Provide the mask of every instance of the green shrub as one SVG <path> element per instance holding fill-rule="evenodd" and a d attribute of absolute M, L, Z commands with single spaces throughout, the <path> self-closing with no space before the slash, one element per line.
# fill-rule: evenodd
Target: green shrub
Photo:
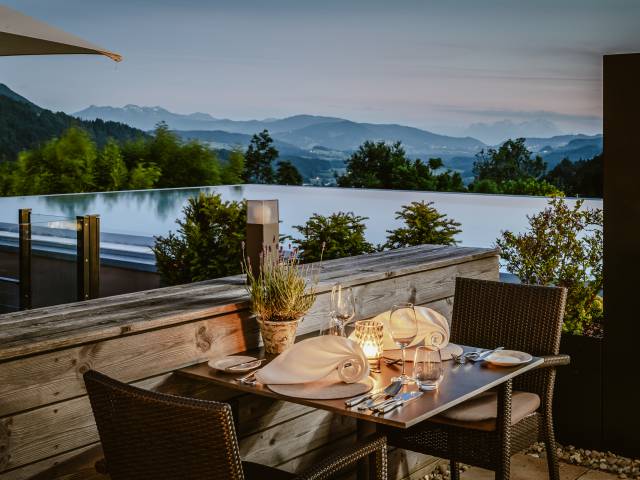
<path fill-rule="evenodd" d="M 603 209 L 581 209 L 584 201 L 580 200 L 571 208 L 562 198 L 555 198 L 550 200 L 547 208 L 535 215 L 528 217 L 530 230 L 519 235 L 506 230 L 496 242 L 500 250 L 508 271 L 516 275 L 523 283 L 560 286 L 568 288 L 568 293 L 563 330 L 570 333 L 581 334 L 588 330 L 592 324 L 601 322 L 603 313 L 603 299 L 599 296 L 603 286 Z"/>
<path fill-rule="evenodd" d="M 198 197 L 191 198 L 183 210 L 184 218 L 175 221 L 179 226 L 177 234 L 170 232 L 167 237 L 156 237 L 153 249 L 155 254 L 158 271 L 164 284 L 173 285 L 198 281 L 241 273 L 242 245 L 246 235 L 246 202 L 223 202 L 219 194 L 207 195 L 201 193 Z"/>
<path fill-rule="evenodd" d="M 426 244 L 456 245 L 455 235 L 463 231 L 458 228 L 461 224 L 452 219 L 448 219 L 446 215 L 439 213 L 437 209 L 432 206 L 433 202 L 426 203 L 422 202 L 413 202 L 409 205 L 404 205 L 400 211 L 396 212 L 396 219 L 402 219 L 406 225 L 393 230 L 389 230 L 387 240 L 384 247 L 390 249 Z"/>
<path fill-rule="evenodd" d="M 364 223 L 367 217 L 358 216 L 351 212 L 340 212 L 325 216 L 314 213 L 304 225 L 293 227 L 304 237 L 292 240 L 302 252 L 302 257 L 305 262 L 319 261 L 321 258 L 326 260 L 358 255 L 375 251 L 375 247 L 367 241 L 364 234 L 366 227 Z"/>

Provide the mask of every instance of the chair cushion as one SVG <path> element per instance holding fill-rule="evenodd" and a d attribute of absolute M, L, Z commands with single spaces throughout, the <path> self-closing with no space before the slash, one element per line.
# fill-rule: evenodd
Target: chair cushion
<path fill-rule="evenodd" d="M 296 475 L 288 472 L 256 463 L 243 461 L 242 463 L 244 474 L 246 480 L 285 480 L 295 478 Z"/>
<path fill-rule="evenodd" d="M 491 431 L 496 429 L 497 405 L 497 392 L 485 392 L 444 412 L 434 417 L 430 420 L 436 423 L 443 423 L 460 427 L 478 430 Z M 511 424 L 513 425 L 534 412 L 539 408 L 541 402 L 538 395 L 530 392 L 514 391 L 512 394 L 512 401 Z"/>

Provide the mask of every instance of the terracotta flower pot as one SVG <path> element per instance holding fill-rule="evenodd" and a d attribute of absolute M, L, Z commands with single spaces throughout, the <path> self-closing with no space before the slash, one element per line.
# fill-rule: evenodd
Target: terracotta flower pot
<path fill-rule="evenodd" d="M 291 346 L 295 340 L 297 327 L 300 320 L 286 321 L 264 321 L 259 318 L 257 318 L 266 353 L 273 354 L 277 354 L 281 353 Z"/>

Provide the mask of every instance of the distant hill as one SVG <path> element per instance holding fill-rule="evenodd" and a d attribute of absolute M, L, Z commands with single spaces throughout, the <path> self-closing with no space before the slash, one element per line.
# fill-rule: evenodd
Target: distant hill
<path fill-rule="evenodd" d="M 100 120 L 84 121 L 60 112 L 53 112 L 38 106 L 13 91 L 5 85 L 0 84 L 0 161 L 11 161 L 16 159 L 19 152 L 41 144 L 52 138 L 60 135 L 71 126 L 77 126 L 86 130 L 99 145 L 104 144 L 109 137 L 121 141 L 136 138 L 146 133 L 121 123 Z"/>
<path fill-rule="evenodd" d="M 215 149 L 225 149 L 229 150 L 235 147 L 242 147 L 244 150 L 249 144 L 253 135 L 241 133 L 234 133 L 218 130 L 174 130 L 175 133 L 185 140 L 197 140 L 208 144 Z M 308 152 L 288 143 L 277 140 L 274 140 L 274 145 L 281 154 L 302 155 Z"/>

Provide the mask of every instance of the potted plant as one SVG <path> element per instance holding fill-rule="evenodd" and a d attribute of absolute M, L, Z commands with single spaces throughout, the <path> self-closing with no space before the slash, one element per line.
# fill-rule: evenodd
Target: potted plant
<path fill-rule="evenodd" d="M 261 255 L 259 269 L 252 268 L 248 259 L 243 262 L 247 287 L 251 300 L 251 309 L 258 322 L 266 353 L 277 354 L 282 352 L 292 345 L 295 339 L 298 324 L 314 303 L 316 298 L 315 286 L 318 280 L 313 280 L 314 269 L 312 265 L 301 265 L 298 250 L 294 249 L 290 252 L 285 252 L 281 249 L 264 248 Z"/>
<path fill-rule="evenodd" d="M 567 298 L 560 351 L 571 356 L 571 365 L 558 369 L 557 392 L 554 398 L 554 406 L 558 438 L 561 443 L 577 444 L 586 448 L 600 448 L 602 440 L 602 368 L 601 364 L 603 316 L 603 209 L 583 209 L 583 200 L 578 200 L 572 206 L 561 198 L 553 198 L 544 210 L 530 217 L 528 231 L 516 235 L 506 230 L 496 242 L 507 270 L 518 277 L 524 283 L 567 287 Z"/>

